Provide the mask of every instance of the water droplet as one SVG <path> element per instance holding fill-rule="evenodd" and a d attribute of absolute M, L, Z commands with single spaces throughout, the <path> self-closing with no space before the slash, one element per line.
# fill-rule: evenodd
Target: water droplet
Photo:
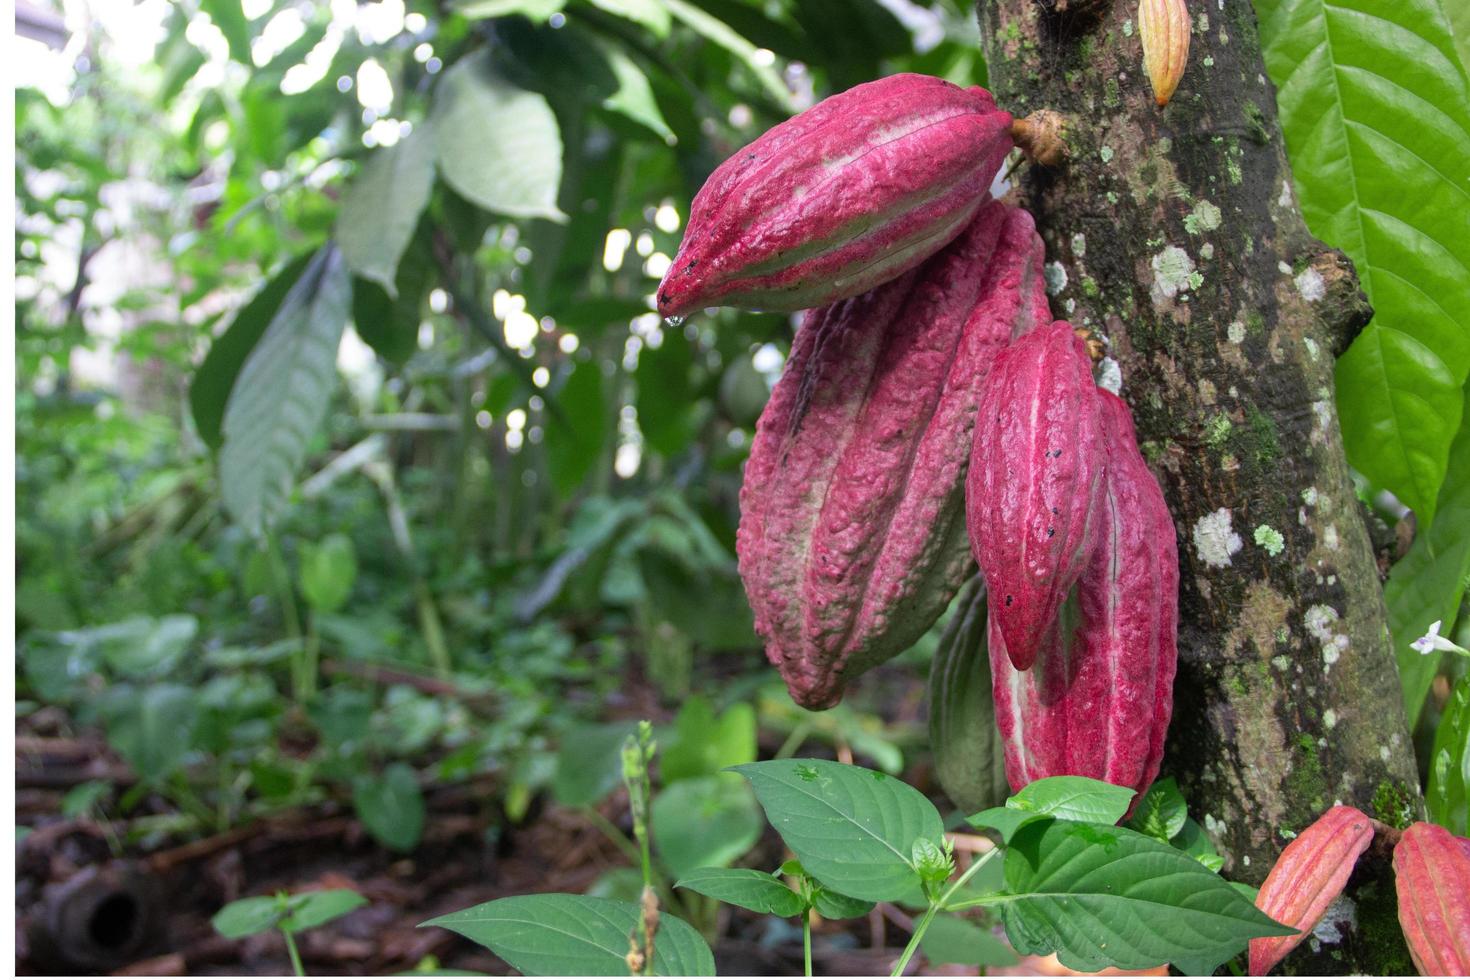
<path fill-rule="evenodd" d="M 679 316 L 669 316 L 664 318 L 664 323 L 671 329 L 679 329 L 684 323 L 687 317 Z"/>

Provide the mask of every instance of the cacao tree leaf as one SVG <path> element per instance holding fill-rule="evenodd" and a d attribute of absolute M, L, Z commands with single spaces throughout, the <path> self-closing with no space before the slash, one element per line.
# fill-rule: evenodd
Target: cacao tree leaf
<path fill-rule="evenodd" d="M 343 196 L 336 225 L 336 241 L 349 268 L 360 277 L 379 283 L 392 299 L 398 296 L 396 281 L 399 261 L 414 236 L 420 216 L 428 202 L 435 176 L 435 145 L 430 126 L 418 128 L 392 146 L 380 148 L 370 155 Z"/>
<path fill-rule="evenodd" d="M 739 859 L 759 840 L 763 827 L 758 809 L 748 785 L 728 774 L 715 774 L 674 783 L 655 796 L 651 807 L 653 841 L 659 858 L 675 879 L 702 867 L 724 867 Z"/>
<path fill-rule="evenodd" d="M 1336 380 L 1341 427 L 1350 462 L 1375 483 L 1389 489 L 1426 521 L 1433 515 L 1450 445 L 1464 412 L 1462 387 L 1470 370 L 1470 223 L 1462 219 L 1470 208 L 1470 97 L 1445 14 L 1437 0 L 1405 0 L 1389 4 L 1365 0 L 1256 0 L 1266 64 L 1273 80 L 1300 206 L 1312 234 L 1347 252 L 1377 313 L 1338 364 Z M 1309 301 L 1321 285 L 1299 281 L 1299 289 Z"/>
<path fill-rule="evenodd" d="M 732 768 L 750 780 L 771 824 L 811 875 L 840 893 L 857 899 L 885 901 L 907 898 L 922 887 L 911 857 L 915 841 L 923 838 L 940 847 L 944 827 L 937 809 L 920 793 L 899 780 L 879 772 L 825 760 L 793 759 L 752 763 Z"/>
<path fill-rule="evenodd" d="M 1470 5 L 1456 0 L 1441 0 L 1443 6 L 1450 22 L 1454 43 L 1463 69 L 1470 71 Z"/>
<path fill-rule="evenodd" d="M 325 415 L 336 380 L 336 355 L 350 304 L 350 277 L 336 247 L 329 244 L 321 249 L 280 304 L 263 335 L 242 366 L 226 405 L 222 426 L 223 444 L 220 453 L 220 477 L 224 506 L 238 522 L 257 534 L 270 524 L 285 502 L 297 471 Z"/>
<path fill-rule="evenodd" d="M 1016 832 L 1005 852 L 1007 895 L 999 904 L 1010 944 L 1021 954 L 1057 954 L 1062 964 L 1074 970 L 1145 969 L 1186 957 L 1194 961 L 1232 956 L 1256 936 L 1292 935 L 1296 931 L 1270 920 L 1229 884 L 1186 855 L 1164 843 L 1125 828 L 1057 819 L 1032 824 Z"/>
<path fill-rule="evenodd" d="M 519 14 L 530 19 L 544 22 L 554 13 L 561 11 L 566 6 L 566 0 L 457 0 L 453 6 L 454 12 L 470 19 L 493 18 Z"/>
<path fill-rule="evenodd" d="M 191 380 L 189 391 L 191 413 L 201 439 L 213 450 L 219 450 L 223 439 L 221 430 L 227 401 L 241 367 L 268 327 L 291 288 L 300 278 L 315 253 L 307 253 L 288 262 L 236 313 L 228 328 L 213 341 L 205 358 Z"/>
<path fill-rule="evenodd" d="M 252 35 L 249 21 L 243 11 L 241 0 L 200 0 L 199 7 L 222 33 L 227 43 L 230 59 L 253 69 L 251 46 Z"/>
<path fill-rule="evenodd" d="M 370 834 L 387 848 L 405 852 L 414 849 L 422 837 L 426 808 L 415 770 L 405 763 L 397 762 L 386 767 L 380 775 L 362 775 L 353 784 L 353 801 L 356 814 Z"/>
<path fill-rule="evenodd" d="M 1167 843 L 1183 830 L 1187 819 L 1187 805 L 1174 779 L 1170 777 L 1156 781 L 1143 796 L 1128 824 L 1133 829 Z"/>
<path fill-rule="evenodd" d="M 1470 417 L 1465 418 L 1452 445 L 1446 477 L 1438 498 L 1436 517 L 1427 527 L 1421 523 L 1410 551 L 1392 567 L 1384 592 L 1406 711 L 1411 729 L 1415 727 L 1443 655 L 1438 652 L 1422 655 L 1410 645 L 1436 621 L 1441 622 L 1440 635 L 1451 635 L 1457 620 L 1470 572 Z"/>
<path fill-rule="evenodd" d="M 1010 792 L 1004 764 L 1004 747 L 996 721 L 986 638 L 986 604 L 983 584 L 977 577 L 966 587 L 941 638 L 929 674 L 930 717 L 929 732 L 936 773 L 947 795 L 967 814 L 1004 803 Z"/>
<path fill-rule="evenodd" d="M 757 55 L 757 47 L 721 20 L 685 0 L 662 0 L 674 18 L 712 43 L 724 48 L 741 61 L 755 76 L 775 102 L 789 113 L 795 114 L 799 109 L 786 85 L 777 71 Z"/>
<path fill-rule="evenodd" d="M 665 328 L 660 345 L 656 348 L 645 347 L 639 354 L 636 372 L 638 424 L 649 446 L 665 456 L 674 456 L 686 448 L 693 436 L 697 415 L 692 410 L 694 400 L 691 376 L 695 355 L 693 346 L 681 328 Z"/>
<path fill-rule="evenodd" d="M 1430 758 L 1428 786 L 1425 797 L 1429 818 L 1461 838 L 1470 834 L 1470 673 L 1461 677 L 1455 684 L 1436 729 L 1433 747 Z"/>
<path fill-rule="evenodd" d="M 643 126 L 669 144 L 675 143 L 675 137 L 659 106 L 648 78 L 640 67 L 618 48 L 610 45 L 600 45 L 618 85 L 617 91 L 603 100 L 603 106 Z"/>
<path fill-rule="evenodd" d="M 445 72 L 437 89 L 430 121 L 440 173 L 453 189 L 479 207 L 512 217 L 538 217 L 565 222 L 566 218 L 556 205 L 562 170 L 562 143 L 556 119 L 543 96 L 512 86 L 493 71 L 489 52 L 482 49 L 462 58 Z"/>
<path fill-rule="evenodd" d="M 628 976 L 629 937 L 640 919 L 636 903 L 581 895 L 540 894 L 503 898 L 424 922 L 450 930 L 486 947 L 525 976 Z M 695 929 L 666 911 L 661 914 L 654 944 L 654 974 L 661 976 L 715 976 L 715 964 L 708 946 Z"/>
<path fill-rule="evenodd" d="M 785 918 L 799 915 L 805 910 L 801 897 L 774 875 L 754 869 L 701 868 L 682 877 L 675 885 L 721 901 L 757 912 Z"/>
<path fill-rule="evenodd" d="M 635 22 L 647 28 L 657 37 L 664 38 L 668 36 L 672 24 L 668 8 L 662 4 L 661 0 L 589 0 L 592 5 L 608 12 Z"/>
<path fill-rule="evenodd" d="M 988 931 L 959 916 L 943 914 L 935 917 L 930 923 L 921 940 L 920 949 L 932 965 L 957 964 L 975 966 L 1010 966 L 1018 963 L 1018 958 L 1008 946 Z"/>

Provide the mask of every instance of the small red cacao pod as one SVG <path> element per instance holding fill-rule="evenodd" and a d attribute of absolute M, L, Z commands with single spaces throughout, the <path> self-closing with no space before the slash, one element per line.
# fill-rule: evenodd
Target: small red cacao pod
<path fill-rule="evenodd" d="M 1012 120 L 983 88 L 962 88 L 930 75 L 898 74 L 851 88 L 772 128 L 718 167 L 694 198 L 682 243 L 656 294 L 659 313 L 667 317 L 683 316 L 708 306 L 727 305 L 772 311 L 798 311 L 856 296 L 911 270 L 955 238 L 970 222 L 1013 143 L 1009 131 Z"/>
<path fill-rule="evenodd" d="M 1014 791 L 1041 777 L 1078 774 L 1144 792 L 1157 776 L 1172 708 L 1172 688 L 1177 662 L 1178 559 L 1173 523 L 1162 493 L 1137 448 L 1131 417 L 1122 399 L 1098 389 L 1107 460 L 1098 539 L 1077 586 L 1045 634 L 1036 663 L 1028 670 L 1016 670 L 995 627 L 993 592 L 990 649 L 996 715 L 1006 753 L 1007 776 Z"/>
<path fill-rule="evenodd" d="M 1048 318 L 1042 273 L 1043 249 L 1029 214 L 991 201 L 958 238 L 921 267 L 869 293 L 809 312 L 795 339 L 788 365 L 762 414 L 744 475 L 736 552 L 757 628 L 796 702 L 813 709 L 838 702 L 847 679 L 907 649 L 939 618 L 971 567 L 964 526 L 963 488 L 975 412 L 993 356 L 1016 332 Z"/>
<path fill-rule="evenodd" d="M 1096 535 L 1104 487 L 1105 456 L 1100 404 L 1085 346 L 1064 320 L 1022 336 L 997 356 L 977 416 L 966 497 L 968 527 L 974 555 L 986 578 L 991 616 L 1015 669 L 1028 669 L 1063 602 L 1087 564 Z"/>
<path fill-rule="evenodd" d="M 1440 826 L 1421 822 L 1408 827 L 1394 849 L 1393 856 L 1400 924 L 1413 961 L 1421 974 L 1428 976 L 1470 976 L 1470 856 L 1462 840 Z"/>
<path fill-rule="evenodd" d="M 1255 938 L 1249 942 L 1249 975 L 1264 976 L 1309 935 L 1347 883 L 1358 858 L 1371 843 L 1374 834 L 1372 822 L 1364 813 L 1350 806 L 1339 805 L 1332 808 L 1302 832 L 1284 848 L 1259 891 L 1255 903 L 1260 910 L 1284 925 L 1301 930 L 1294 936 Z"/>

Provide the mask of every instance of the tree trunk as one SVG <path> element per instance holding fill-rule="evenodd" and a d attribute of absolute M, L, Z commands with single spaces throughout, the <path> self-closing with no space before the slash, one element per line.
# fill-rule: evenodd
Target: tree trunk
<path fill-rule="evenodd" d="M 1180 659 L 1166 773 L 1174 775 L 1226 861 L 1228 876 L 1258 885 L 1289 838 L 1336 802 L 1351 804 L 1390 824 L 1421 816 L 1422 806 L 1376 562 L 1347 467 L 1334 408 L 1333 362 L 1371 315 L 1348 259 L 1309 236 L 1297 206 L 1249 0 L 1190 0 L 1194 23 L 1188 69 L 1168 108 L 1157 109 L 1142 64 L 1136 3 L 1126 0 L 980 0 L 979 20 L 996 100 L 1019 116 L 1044 107 L 1063 113 L 1069 158 L 1055 168 L 1026 167 L 1020 188 L 1048 246 L 1047 278 L 1055 314 L 1101 335 L 1118 367 L 1145 454 L 1165 489 L 1181 544 Z M 1369 860 L 1354 879 L 1356 914 L 1303 947 L 1286 967 L 1317 972 L 1412 972 L 1398 937 L 1391 875 L 1385 862 Z"/>

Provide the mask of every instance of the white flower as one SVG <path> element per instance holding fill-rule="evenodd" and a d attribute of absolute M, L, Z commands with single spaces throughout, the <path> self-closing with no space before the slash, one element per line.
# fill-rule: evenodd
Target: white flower
<path fill-rule="evenodd" d="M 1426 634 L 1411 643 L 1411 647 L 1422 655 L 1427 655 L 1437 651 L 1454 652 L 1464 655 L 1470 655 L 1469 651 L 1439 634 L 1442 624 L 1442 620 L 1438 620 L 1431 624 Z"/>

